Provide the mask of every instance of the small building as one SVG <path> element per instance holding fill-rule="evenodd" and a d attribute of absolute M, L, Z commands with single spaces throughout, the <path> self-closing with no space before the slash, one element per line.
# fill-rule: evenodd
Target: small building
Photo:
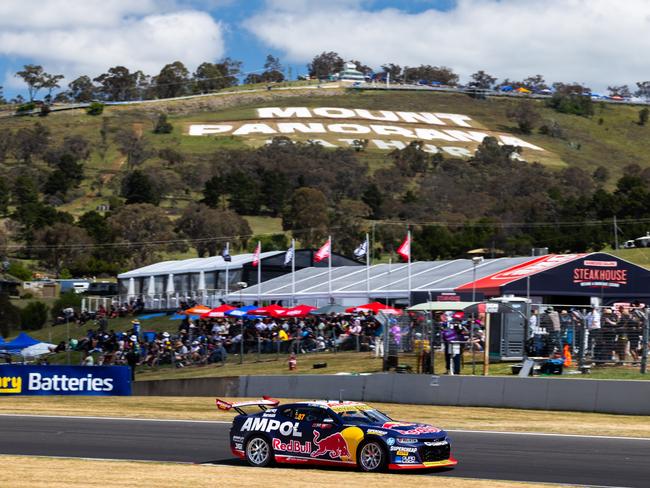
<path fill-rule="evenodd" d="M 364 73 L 356 69 L 356 65 L 351 62 L 345 62 L 344 68 L 341 72 L 337 74 L 336 79 L 343 82 L 362 82 L 366 81 L 367 77 Z"/>
<path fill-rule="evenodd" d="M 192 300 L 208 306 L 219 305 L 225 296 L 246 287 L 258 285 L 258 269 L 253 264 L 254 255 L 249 253 L 230 256 L 232 261 L 225 261 L 222 256 L 217 256 L 160 262 L 123 273 L 118 275 L 119 293 L 118 299 L 121 303 L 141 299 L 146 310 L 172 309 L 177 308 L 182 301 Z M 261 253 L 261 282 L 277 278 L 291 272 L 291 265 L 285 265 L 286 251 L 270 251 Z M 297 249 L 295 253 L 295 269 L 314 268 L 321 269 L 328 266 L 327 261 L 315 262 L 314 257 L 316 251 L 311 249 Z M 332 267 L 349 266 L 360 266 L 359 262 L 337 253 L 332 253 Z"/>

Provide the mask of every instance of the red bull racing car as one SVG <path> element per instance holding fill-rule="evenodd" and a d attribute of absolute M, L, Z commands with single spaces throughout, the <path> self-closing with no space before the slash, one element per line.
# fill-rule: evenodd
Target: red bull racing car
<path fill-rule="evenodd" d="M 219 410 L 235 410 L 238 414 L 234 419 L 230 433 L 231 449 L 234 455 L 247 460 L 250 465 L 260 467 L 275 463 L 285 463 L 319 465 L 344 465 L 355 466 L 364 471 L 375 472 L 387 469 L 392 470 L 435 468 L 456 466 L 457 462 L 451 455 L 449 440 L 445 431 L 431 425 L 394 421 L 383 413 L 365 404 L 356 402 L 317 401 L 301 402 L 280 405 L 278 400 L 265 397 L 261 400 L 237 403 L 231 403 L 216 399 Z"/>

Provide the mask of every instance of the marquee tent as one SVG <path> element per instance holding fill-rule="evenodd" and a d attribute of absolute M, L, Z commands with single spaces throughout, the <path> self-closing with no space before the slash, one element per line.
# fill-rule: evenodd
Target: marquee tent
<path fill-rule="evenodd" d="M 33 338 L 27 334 L 22 331 L 18 336 L 11 341 L 3 343 L 0 347 L 4 350 L 12 352 L 17 352 L 41 342 Z"/>

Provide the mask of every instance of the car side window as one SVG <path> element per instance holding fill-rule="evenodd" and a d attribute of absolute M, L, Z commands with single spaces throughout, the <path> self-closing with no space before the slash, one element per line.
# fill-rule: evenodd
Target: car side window
<path fill-rule="evenodd" d="M 293 419 L 294 417 L 294 409 L 292 408 L 285 408 L 281 410 L 280 409 L 280 414 L 285 417 L 288 418 Z"/>
<path fill-rule="evenodd" d="M 329 416 L 325 409 L 310 407 L 300 407 L 295 409 L 294 413 L 293 418 L 298 421 L 315 422 L 323 422 L 323 420 Z"/>

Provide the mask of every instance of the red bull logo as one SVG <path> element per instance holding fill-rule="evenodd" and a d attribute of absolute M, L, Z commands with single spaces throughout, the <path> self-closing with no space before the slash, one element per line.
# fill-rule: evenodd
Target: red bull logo
<path fill-rule="evenodd" d="M 315 457 L 326 455 L 333 459 L 344 457 L 350 458 L 347 442 L 341 433 L 335 433 L 320 440 L 320 434 L 318 431 L 314 431 L 314 437 L 313 442 L 319 448 L 312 452 L 310 456 Z"/>

